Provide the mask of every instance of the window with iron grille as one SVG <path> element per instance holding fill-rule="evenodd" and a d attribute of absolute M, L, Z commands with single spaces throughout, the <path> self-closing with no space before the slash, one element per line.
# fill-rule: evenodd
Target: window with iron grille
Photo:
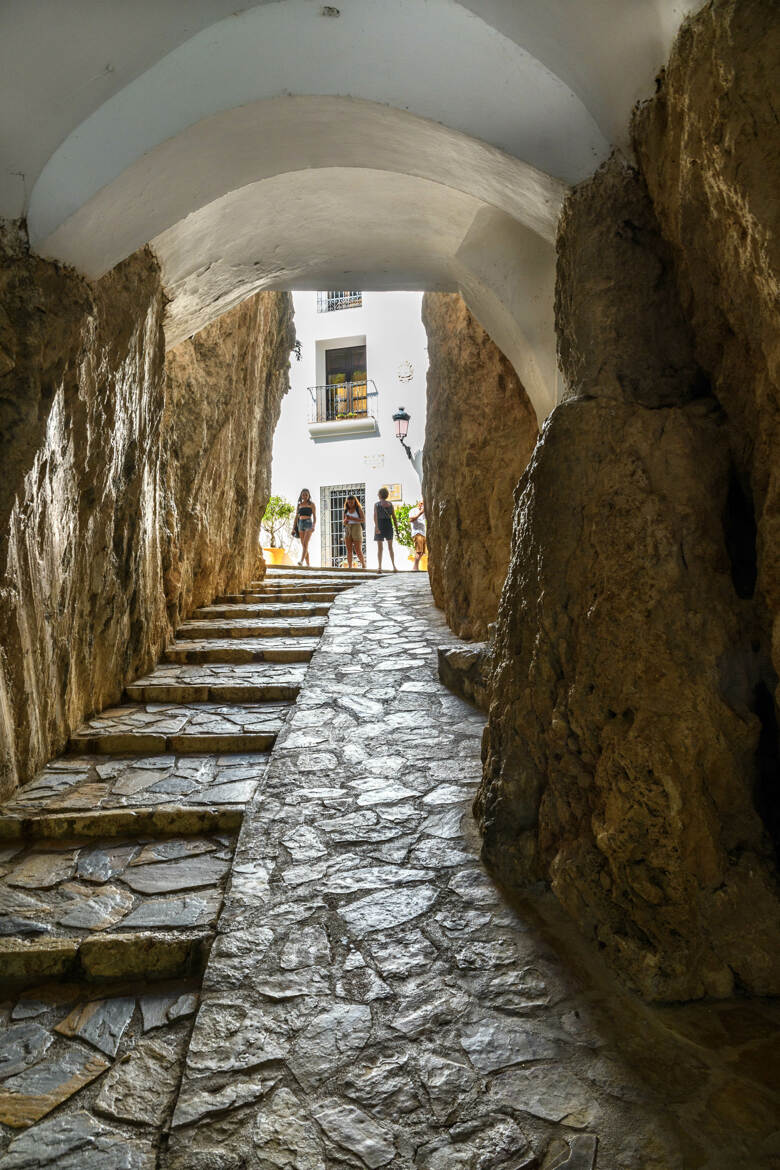
<path fill-rule="evenodd" d="M 324 418 L 328 420 L 350 417 L 364 417 L 368 414 L 367 392 L 367 376 L 366 345 L 344 347 L 328 349 L 325 354 L 326 366 L 326 386 L 318 398 L 318 420 L 324 409 Z"/>
<path fill-rule="evenodd" d="M 317 312 L 327 312 L 362 306 L 362 291 L 317 291 Z"/>
<path fill-rule="evenodd" d="M 345 501 L 348 496 L 353 495 L 357 498 L 365 515 L 365 483 L 353 483 L 351 484 L 333 485 L 321 488 L 320 513 L 325 520 L 321 527 L 321 544 L 322 564 L 334 567 L 340 567 L 347 564 L 347 554 L 343 522 Z M 365 558 L 366 546 L 366 527 L 364 523 L 363 528 L 363 545 L 362 550 Z"/>

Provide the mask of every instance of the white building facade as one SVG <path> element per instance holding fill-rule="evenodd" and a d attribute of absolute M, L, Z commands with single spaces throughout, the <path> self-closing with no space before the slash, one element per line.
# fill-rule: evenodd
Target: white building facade
<path fill-rule="evenodd" d="M 394 503 L 415 503 L 422 494 L 418 472 L 396 437 L 392 415 L 402 406 L 411 417 L 407 442 L 414 453 L 423 447 L 428 344 L 421 318 L 422 292 L 373 292 L 367 291 L 293 292 L 296 331 L 300 347 L 300 361 L 292 360 L 289 392 L 284 401 L 274 440 L 271 491 L 295 503 L 302 488 L 308 488 L 317 507 L 317 528 L 309 547 L 311 565 L 340 566 L 346 559 L 342 522 L 344 499 L 352 492 L 361 500 L 367 517 L 365 541 L 368 565 L 377 564 L 371 512 L 380 487 L 386 486 Z M 395 557 L 399 569 L 410 568 L 409 550 L 398 544 Z M 290 553 L 297 561 L 301 547 L 294 541 Z"/>

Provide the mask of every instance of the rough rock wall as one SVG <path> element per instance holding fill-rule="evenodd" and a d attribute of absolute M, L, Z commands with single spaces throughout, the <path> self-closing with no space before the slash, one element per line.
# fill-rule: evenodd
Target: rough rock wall
<path fill-rule="evenodd" d="M 212 329 L 235 335 L 237 317 L 248 331 L 264 323 L 270 334 L 266 343 L 247 339 L 245 349 L 256 362 L 252 376 L 231 371 L 225 395 L 216 364 L 209 366 L 208 391 L 223 399 L 221 413 L 164 376 L 163 297 L 157 264 L 150 252 L 138 253 L 94 285 L 28 253 L 20 233 L 4 228 L 0 276 L 0 444 L 3 474 L 0 478 L 0 798 L 63 747 L 71 730 L 88 713 L 118 699 L 125 682 L 154 663 L 178 615 L 212 589 L 219 590 L 247 571 L 249 534 L 239 536 L 241 507 L 252 524 L 258 515 L 266 472 L 260 464 L 267 456 L 267 443 L 250 430 L 262 421 L 261 402 L 269 409 L 271 431 L 286 384 L 291 311 L 286 293 L 260 310 L 238 309 Z M 260 367 L 260 354 L 278 363 L 270 376 Z M 225 346 L 238 363 L 245 352 L 239 343 Z M 237 438 L 236 417 L 243 418 L 243 442 Z"/>
<path fill-rule="evenodd" d="M 454 632 L 465 639 L 485 638 L 488 625 L 494 621 L 509 559 L 514 490 L 531 454 L 538 434 L 535 412 L 511 364 L 470 313 L 460 295 L 428 293 L 423 298 L 422 317 L 428 336 L 427 410 L 424 477 L 429 550 L 429 574 L 433 596 Z"/>
<path fill-rule="evenodd" d="M 742 566 L 734 531 L 731 425 L 697 362 L 693 337 L 677 297 L 673 251 L 661 236 L 644 182 L 637 172 L 614 160 L 568 198 L 559 229 L 556 317 L 568 400 L 550 415 L 518 492 L 510 569 L 499 609 L 484 778 L 477 802 L 488 862 L 510 886 L 548 879 L 561 902 L 638 990 L 650 999 L 727 995 L 737 986 L 764 994 L 780 991 L 780 906 L 770 840 L 757 809 L 754 792 L 762 773 L 762 724 L 753 709 L 755 680 L 762 668 L 754 602 L 738 588 Z"/>
<path fill-rule="evenodd" d="M 260 525 L 270 492 L 273 435 L 287 387 L 289 354 L 295 339 L 290 296 L 271 292 L 256 294 L 187 341 L 169 351 L 166 357 L 165 456 L 166 535 L 165 593 L 172 623 L 218 593 L 236 591 L 252 575 L 258 555 Z"/>
<path fill-rule="evenodd" d="M 28 255 L 21 239 L 7 250 L 0 280 L 5 368 L 2 378 L 2 502 L 0 514 L 0 793 L 5 795 L 64 744 L 71 728 L 88 712 L 117 698 L 124 680 L 152 664 L 168 627 L 160 583 L 159 423 L 163 408 L 163 299 L 156 262 L 148 252 L 132 257 L 92 288 L 74 274 Z"/>
<path fill-rule="evenodd" d="M 776 95 L 780 90 L 780 25 L 776 0 L 718 0 L 708 5 L 681 31 L 656 96 L 639 110 L 633 123 L 634 143 L 664 237 L 670 244 L 684 310 L 692 325 L 697 358 L 711 377 L 713 389 L 729 419 L 729 442 L 734 468 L 730 506 L 739 561 L 739 595 L 752 600 L 755 619 L 754 641 L 760 643 L 765 665 L 754 677 L 754 703 L 764 722 L 766 781 L 761 783 L 761 804 L 780 847 L 780 758 L 777 751 L 777 680 L 780 673 L 780 259 L 780 149 Z"/>

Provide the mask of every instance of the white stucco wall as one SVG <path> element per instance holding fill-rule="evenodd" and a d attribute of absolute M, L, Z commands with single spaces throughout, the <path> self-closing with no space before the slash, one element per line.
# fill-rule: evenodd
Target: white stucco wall
<path fill-rule="evenodd" d="M 363 307 L 318 314 L 315 291 L 294 292 L 296 334 L 302 345 L 302 361 L 292 361 L 290 390 L 284 401 L 274 440 L 271 490 L 295 503 L 301 488 L 308 487 L 319 509 L 321 486 L 365 482 L 368 519 L 379 488 L 388 483 L 401 483 L 405 503 L 416 501 L 420 492 L 419 479 L 396 437 L 391 415 L 402 404 L 411 416 L 409 444 L 414 451 L 424 445 L 427 339 L 421 319 L 422 292 L 363 292 Z M 353 339 L 366 338 L 368 377 L 377 384 L 377 434 L 311 440 L 307 425 L 312 405 L 308 389 L 323 377 L 324 366 L 320 357 L 319 365 L 317 340 Z M 320 564 L 321 522 L 310 544 L 311 564 Z M 404 361 L 413 365 L 413 380 L 401 384 L 398 378 L 399 368 Z M 377 563 L 370 522 L 367 532 L 367 559 L 370 566 Z M 397 545 L 396 556 L 399 569 L 409 568 L 408 551 Z M 301 553 L 298 542 L 291 547 L 296 560 Z"/>

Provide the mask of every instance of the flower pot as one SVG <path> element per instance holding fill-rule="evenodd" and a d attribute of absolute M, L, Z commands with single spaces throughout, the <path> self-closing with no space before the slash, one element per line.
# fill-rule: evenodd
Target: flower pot
<path fill-rule="evenodd" d="M 294 563 L 292 559 L 284 548 L 269 548 L 263 547 L 262 551 L 264 559 L 267 565 L 291 565 Z"/>

